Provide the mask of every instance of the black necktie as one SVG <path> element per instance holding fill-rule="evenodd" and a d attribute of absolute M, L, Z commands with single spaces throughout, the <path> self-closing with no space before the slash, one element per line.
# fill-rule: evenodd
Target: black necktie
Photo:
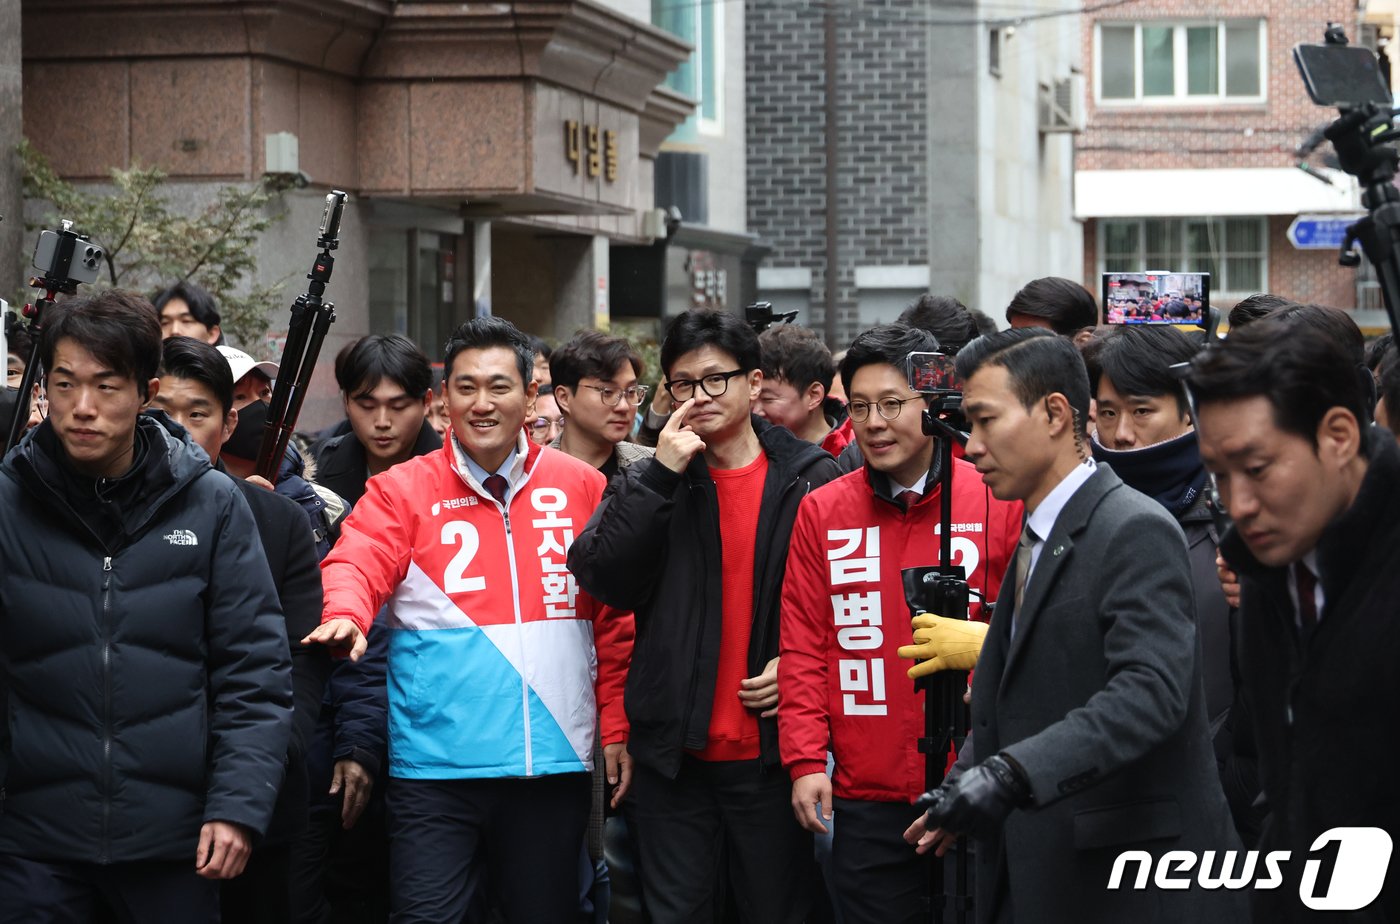
<path fill-rule="evenodd" d="M 504 505 L 506 501 L 506 497 L 509 487 L 509 483 L 505 477 L 498 474 L 492 474 L 484 481 L 484 486 L 491 495 L 500 503 Z"/>
<path fill-rule="evenodd" d="M 1315 628 L 1318 620 L 1315 594 L 1317 585 L 1317 578 L 1304 562 L 1299 561 L 1294 564 L 1295 583 L 1298 596 L 1298 608 L 1302 632 L 1306 636 Z"/>

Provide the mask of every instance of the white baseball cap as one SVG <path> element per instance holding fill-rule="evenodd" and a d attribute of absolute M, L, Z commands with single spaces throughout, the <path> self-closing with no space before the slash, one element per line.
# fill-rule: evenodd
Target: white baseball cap
<path fill-rule="evenodd" d="M 248 354 L 240 350 L 224 345 L 216 347 L 229 363 L 235 384 L 250 372 L 255 370 L 261 372 L 271 380 L 275 379 L 279 371 L 279 364 L 268 361 L 257 362 Z"/>

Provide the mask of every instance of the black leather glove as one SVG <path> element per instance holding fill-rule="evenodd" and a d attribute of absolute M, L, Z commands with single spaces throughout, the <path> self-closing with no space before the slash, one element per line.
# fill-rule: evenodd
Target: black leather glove
<path fill-rule="evenodd" d="M 1012 759 L 1003 754 L 996 754 L 962 774 L 955 782 L 947 783 L 921 797 L 916 804 L 927 809 L 927 825 L 930 830 L 937 828 L 956 834 L 968 834 L 983 839 L 996 834 L 1012 810 L 1031 801 L 1031 789 L 1023 771 Z"/>

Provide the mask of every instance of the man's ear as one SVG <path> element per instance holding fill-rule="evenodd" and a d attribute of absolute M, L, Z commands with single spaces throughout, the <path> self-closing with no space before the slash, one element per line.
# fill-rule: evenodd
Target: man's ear
<path fill-rule="evenodd" d="M 218 323 L 208 328 L 210 338 L 209 343 L 213 345 L 217 344 L 219 340 L 222 336 L 221 327 Z"/>
<path fill-rule="evenodd" d="M 432 411 L 432 404 L 435 399 L 435 395 L 432 389 L 428 389 L 424 396 L 422 404 L 425 417 Z"/>
<path fill-rule="evenodd" d="M 150 407 L 152 402 L 158 393 L 160 388 L 160 379 L 156 377 L 148 380 L 147 384 L 145 400 L 142 405 L 143 409 Z"/>
<path fill-rule="evenodd" d="M 1073 432 L 1074 418 L 1072 409 L 1065 395 L 1059 392 L 1055 392 L 1044 398 L 1044 406 L 1047 414 L 1051 437 L 1058 437 L 1065 428 Z"/>
<path fill-rule="evenodd" d="M 801 395 L 803 407 L 810 412 L 817 409 L 820 409 L 826 396 L 826 390 L 819 382 L 811 382 Z"/>
<path fill-rule="evenodd" d="M 569 415 L 571 411 L 571 402 L 574 395 L 565 385 L 556 385 L 553 390 L 553 396 L 562 414 Z"/>
<path fill-rule="evenodd" d="M 231 408 L 226 415 L 224 420 L 220 442 L 221 446 L 229 440 L 237 426 L 238 418 L 238 410 Z"/>
<path fill-rule="evenodd" d="M 750 399 L 751 403 L 758 402 L 764 378 L 763 373 L 761 369 L 754 369 L 748 374 L 747 379 L 750 390 Z"/>
<path fill-rule="evenodd" d="M 1318 425 L 1316 436 L 1319 456 L 1326 462 L 1330 462 L 1337 468 L 1342 468 L 1355 459 L 1361 452 L 1361 438 L 1360 427 L 1356 418 L 1349 410 L 1339 406 L 1333 406 L 1327 410 Z"/>

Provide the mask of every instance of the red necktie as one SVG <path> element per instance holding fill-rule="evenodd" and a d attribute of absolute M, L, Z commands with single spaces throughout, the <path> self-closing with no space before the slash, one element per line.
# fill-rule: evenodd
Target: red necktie
<path fill-rule="evenodd" d="M 1318 616 L 1315 593 L 1318 580 L 1305 563 L 1299 561 L 1294 564 L 1295 585 L 1298 596 L 1298 610 L 1303 634 L 1307 635 L 1316 627 Z"/>
<path fill-rule="evenodd" d="M 493 497 L 499 502 L 504 505 L 509 487 L 509 483 L 505 477 L 498 474 L 492 474 L 484 481 L 484 486 Z"/>
<path fill-rule="evenodd" d="M 906 489 L 899 494 L 896 499 L 900 501 L 906 510 L 910 509 L 922 496 L 920 492 L 913 490 Z"/>

